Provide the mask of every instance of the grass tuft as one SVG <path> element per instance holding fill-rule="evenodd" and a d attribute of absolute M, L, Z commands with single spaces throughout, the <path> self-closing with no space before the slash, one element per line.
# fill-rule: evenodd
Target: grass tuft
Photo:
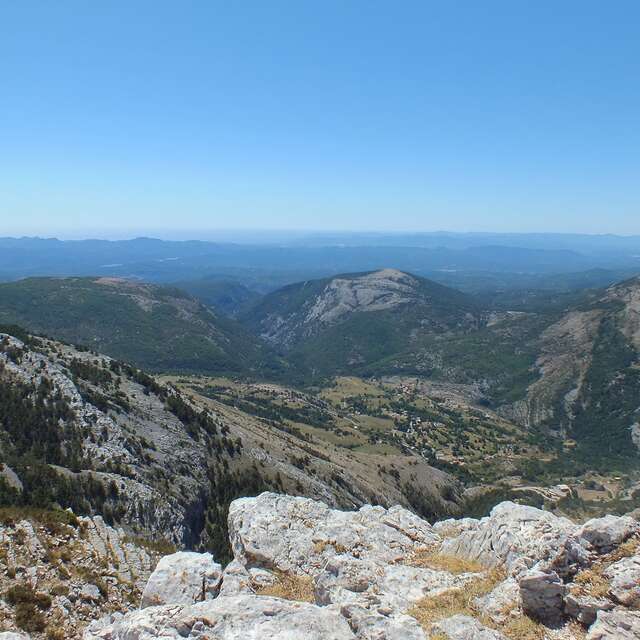
<path fill-rule="evenodd" d="M 408 613 L 419 621 L 422 627 L 428 632 L 432 624 L 440 620 L 459 614 L 477 617 L 473 602 L 477 597 L 485 595 L 494 589 L 496 585 L 505 579 L 504 571 L 500 569 L 492 569 L 484 576 L 469 582 L 462 587 L 448 590 L 438 595 L 424 598 L 415 604 Z"/>
<path fill-rule="evenodd" d="M 455 575 L 466 573 L 478 573 L 484 571 L 485 567 L 479 562 L 451 555 L 442 554 L 426 549 L 416 551 L 407 559 L 406 564 L 411 566 L 446 571 Z"/>
<path fill-rule="evenodd" d="M 261 595 L 280 598 L 288 600 L 315 603 L 315 597 L 313 579 L 307 576 L 300 576 L 290 575 L 279 571 L 275 584 L 260 588 L 256 593 Z"/>

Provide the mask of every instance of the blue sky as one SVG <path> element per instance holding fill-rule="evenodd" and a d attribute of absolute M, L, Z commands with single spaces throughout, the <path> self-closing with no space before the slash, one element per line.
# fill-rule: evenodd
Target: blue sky
<path fill-rule="evenodd" d="M 0 2 L 0 234 L 112 235 L 128 231 L 266 228 L 274 229 L 566 231 L 640 233 L 640 2 L 628 0 L 607 3 L 581 0 L 407 2 L 279 0 L 234 2 L 43 1 Z"/>

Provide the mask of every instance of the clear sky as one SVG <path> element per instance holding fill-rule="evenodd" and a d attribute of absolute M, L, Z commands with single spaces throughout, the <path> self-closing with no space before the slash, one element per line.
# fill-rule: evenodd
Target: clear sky
<path fill-rule="evenodd" d="M 117 1 L 0 1 L 0 235 L 23 233 L 73 235 L 90 231 L 249 228 L 291 229 L 564 231 L 640 233 L 640 2 L 633 0 L 378 1 L 374 0 Z"/>

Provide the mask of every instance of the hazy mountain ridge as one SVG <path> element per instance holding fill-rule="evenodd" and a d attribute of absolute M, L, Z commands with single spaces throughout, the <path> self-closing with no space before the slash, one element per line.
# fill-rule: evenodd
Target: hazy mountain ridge
<path fill-rule="evenodd" d="M 304 237 L 292 238 L 284 234 L 281 239 L 266 233 L 264 243 L 254 236 L 231 238 L 225 236 L 221 241 L 176 241 L 145 238 L 112 241 L 100 240 L 65 241 L 39 238 L 0 238 L 0 279 L 9 280 L 32 276 L 108 276 L 140 279 L 153 282 L 170 282 L 196 280 L 211 276 L 232 278 L 248 287 L 264 291 L 305 278 L 319 278 L 338 274 L 377 270 L 388 266 L 437 279 L 440 272 L 447 284 L 451 274 L 473 275 L 484 271 L 497 281 L 514 278 L 519 273 L 526 283 L 536 276 L 549 276 L 592 269 L 637 270 L 640 264 L 640 237 L 562 235 L 558 234 L 345 234 L 308 234 Z"/>

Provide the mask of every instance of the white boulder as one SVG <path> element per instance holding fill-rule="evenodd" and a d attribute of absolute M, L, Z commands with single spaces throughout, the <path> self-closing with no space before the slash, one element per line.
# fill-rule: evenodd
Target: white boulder
<path fill-rule="evenodd" d="M 606 515 L 606 516 L 589 520 L 580 528 L 577 535 L 588 543 L 593 547 L 600 552 L 606 552 L 617 546 L 632 536 L 640 531 L 640 524 L 634 519 L 628 516 L 622 516 Z"/>
<path fill-rule="evenodd" d="M 566 587 L 556 572 L 545 572 L 534 569 L 522 575 L 519 580 L 520 596 L 524 613 L 546 624 L 557 624 L 562 618 L 564 606 L 564 598 Z"/>
<path fill-rule="evenodd" d="M 537 565 L 556 571 L 562 576 L 569 575 L 579 567 L 587 564 L 589 560 L 586 548 L 578 541 L 576 534 L 578 527 L 569 520 L 533 507 L 520 505 L 510 502 L 503 502 L 492 509 L 489 516 L 477 521 L 472 527 L 468 521 L 459 535 L 444 540 L 441 547 L 443 553 L 477 560 L 487 566 L 504 566 L 511 574 L 517 574 Z"/>
<path fill-rule="evenodd" d="M 110 623 L 91 625 L 84 633 L 83 640 L 182 640 L 186 639 L 231 640 L 354 640 L 355 636 L 345 618 L 332 608 L 320 607 L 312 604 L 251 595 L 239 595 L 208 600 L 191 605 L 169 605 L 150 607 L 130 613 Z"/>
<path fill-rule="evenodd" d="M 214 562 L 212 555 L 208 553 L 179 552 L 161 558 L 156 568 L 151 575 L 143 591 L 141 603 L 141 608 L 166 604 L 190 604 L 209 599 L 215 598 L 218 594 L 222 577 L 222 568 L 219 564 Z"/>
<path fill-rule="evenodd" d="M 624 558 L 612 564 L 605 570 L 603 574 L 610 582 L 610 594 L 617 602 L 628 607 L 638 608 L 640 604 L 640 555 L 636 555 L 630 557 Z"/>

